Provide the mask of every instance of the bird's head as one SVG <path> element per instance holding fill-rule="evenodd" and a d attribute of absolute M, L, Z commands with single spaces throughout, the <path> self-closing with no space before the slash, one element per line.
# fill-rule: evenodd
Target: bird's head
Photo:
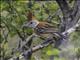
<path fill-rule="evenodd" d="M 24 28 L 28 27 L 32 28 L 36 28 L 36 26 L 40 23 L 36 20 L 31 20 L 33 21 L 30 21 L 26 23 L 24 23 L 22 27 L 26 27 Z"/>
<path fill-rule="evenodd" d="M 28 27 L 32 28 L 36 28 L 36 27 L 39 23 L 39 21 L 33 16 L 31 12 L 29 12 L 27 18 L 28 18 L 28 22 L 25 22 L 22 27 L 26 27 L 24 28 Z"/>

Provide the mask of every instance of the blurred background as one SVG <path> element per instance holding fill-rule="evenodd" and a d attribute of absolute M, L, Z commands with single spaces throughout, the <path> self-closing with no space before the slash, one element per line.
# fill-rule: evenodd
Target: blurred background
<path fill-rule="evenodd" d="M 56 15 L 52 16 L 58 9 L 59 11 L 59 7 L 57 3 L 55 2 L 57 1 L 30 1 L 32 2 L 27 1 L 23 0 L 25 1 L 18 0 L 14 1 L 10 0 L 11 1 L 4 0 L 2 1 L 0 1 L 0 33 L 1 31 L 0 36 L 0 56 L 1 60 L 7 60 L 13 56 L 19 56 L 21 52 L 19 51 L 15 51 L 15 50 L 19 45 L 19 41 L 21 40 L 20 35 L 24 35 L 27 36 L 24 38 L 27 38 L 28 35 L 29 36 L 33 33 L 32 29 L 26 29 L 28 30 L 24 29 L 24 31 L 21 27 L 24 22 L 27 22 L 27 14 L 29 10 L 31 10 L 39 21 L 46 21 L 52 24 L 56 27 L 59 28 L 60 20 L 59 20 L 60 18 Z M 80 28 L 76 28 L 78 29 L 74 32 L 70 34 L 69 38 L 71 38 L 65 43 L 67 44 L 63 44 L 59 47 L 61 47 L 61 51 L 59 51 L 59 50 L 52 47 L 51 45 L 40 50 L 32 54 L 31 59 L 32 60 L 52 60 L 54 55 L 54 60 L 79 60 L 80 54 Z M 34 38 L 33 43 L 32 41 L 32 46 L 37 46 L 35 45 L 42 43 L 40 42 L 44 41 L 38 38 Z M 71 4 L 70 2 L 70 7 L 72 7 L 74 3 L 74 0 Z M 20 59 L 23 60 L 25 59 Z M 61 15 L 62 17 L 62 14 Z"/>

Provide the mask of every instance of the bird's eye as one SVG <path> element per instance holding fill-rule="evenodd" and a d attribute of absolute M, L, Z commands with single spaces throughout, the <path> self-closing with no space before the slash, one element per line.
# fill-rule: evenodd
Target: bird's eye
<path fill-rule="evenodd" d="M 34 22 L 29 23 L 32 24 Z"/>

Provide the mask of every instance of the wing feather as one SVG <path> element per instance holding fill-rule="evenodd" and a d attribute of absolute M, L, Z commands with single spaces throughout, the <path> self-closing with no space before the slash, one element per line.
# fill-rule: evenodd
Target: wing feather
<path fill-rule="evenodd" d="M 38 33 L 50 33 L 57 32 L 59 30 L 56 28 L 51 24 L 44 22 L 40 22 L 37 27 L 37 29 L 36 29 Z"/>

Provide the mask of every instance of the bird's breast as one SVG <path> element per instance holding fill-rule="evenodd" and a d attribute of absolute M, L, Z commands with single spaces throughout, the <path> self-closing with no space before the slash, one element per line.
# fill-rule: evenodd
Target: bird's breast
<path fill-rule="evenodd" d="M 51 26 L 46 23 L 42 23 L 44 22 L 41 23 L 40 22 L 34 30 L 34 32 L 38 35 L 42 36 L 43 37 L 49 37 L 53 35 L 53 33 L 57 31 L 57 29 Z"/>
<path fill-rule="evenodd" d="M 40 36 L 45 38 L 50 37 L 53 35 L 51 33 L 47 33 L 45 29 L 41 28 L 37 28 L 34 30 L 36 34 Z"/>

